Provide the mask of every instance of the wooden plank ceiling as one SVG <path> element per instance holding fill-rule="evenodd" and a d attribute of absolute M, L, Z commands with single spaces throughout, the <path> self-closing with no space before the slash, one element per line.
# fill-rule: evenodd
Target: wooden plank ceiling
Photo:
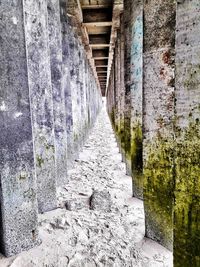
<path fill-rule="evenodd" d="M 113 56 L 113 52 L 115 44 L 116 34 L 117 28 L 119 28 L 120 22 L 120 14 L 123 10 L 123 0 L 73 0 L 68 0 L 68 3 L 76 3 L 76 11 L 73 12 L 78 19 L 81 25 L 82 39 L 84 42 L 86 51 L 97 80 L 99 83 L 103 96 L 105 95 L 106 89 L 108 82 Z"/>

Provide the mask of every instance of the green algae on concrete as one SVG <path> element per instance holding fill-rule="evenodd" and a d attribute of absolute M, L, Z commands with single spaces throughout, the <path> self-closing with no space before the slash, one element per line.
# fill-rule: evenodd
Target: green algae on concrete
<path fill-rule="evenodd" d="M 114 107 L 113 107 L 111 112 L 109 114 L 110 120 L 114 131 L 116 136 L 119 141 L 119 143 L 121 146 L 121 148 L 124 152 L 126 156 L 126 159 L 130 161 L 130 154 L 131 150 L 130 139 L 130 135 L 129 128 L 130 128 L 129 126 L 127 131 L 127 120 L 125 124 L 124 120 L 122 123 L 120 120 L 119 125 L 116 126 L 115 119 L 115 115 L 116 111 Z"/>
<path fill-rule="evenodd" d="M 150 145 L 146 143 L 146 153 L 147 157 L 144 161 L 144 204 L 146 216 L 146 235 L 151 238 L 158 241 L 161 244 L 171 250 L 173 249 L 173 203 L 174 181 L 174 141 L 169 139 L 165 139 L 160 137 L 156 137 Z"/>
<path fill-rule="evenodd" d="M 42 166 L 43 163 L 44 165 L 44 160 L 41 156 L 37 155 L 36 158 L 37 162 L 37 166 L 41 168 Z"/>
<path fill-rule="evenodd" d="M 133 196 L 140 198 L 143 198 L 143 170 L 142 149 L 142 127 L 139 123 L 134 127 L 132 129 L 130 133 L 130 128 L 129 123 L 127 128 L 127 124 L 128 120 L 126 120 L 126 123 L 120 121 L 118 125 L 120 126 L 116 127 L 114 118 L 115 110 L 113 107 L 112 111 L 109 116 L 110 116 L 111 122 L 121 149 L 121 152 L 125 155 L 126 161 L 131 171 L 131 173 L 133 180 Z"/>
<path fill-rule="evenodd" d="M 176 172 L 175 195 L 174 220 L 174 267 L 200 267 L 200 127 L 198 118 L 195 123 L 190 123 L 190 126 L 184 131 L 177 133 L 182 135 L 178 140 L 176 148 L 176 155 L 175 166 Z"/>
<path fill-rule="evenodd" d="M 143 141 L 142 130 L 142 126 L 139 122 L 135 127 L 132 127 L 131 136 L 131 154 L 130 152 L 131 158 L 131 168 L 132 172 L 133 188 L 133 196 L 142 199 L 143 197 Z"/>
<path fill-rule="evenodd" d="M 127 174 L 130 175 L 131 175 L 131 114 L 130 110 L 126 110 L 126 111 L 124 115 L 124 146 L 125 150 L 126 164 Z"/>
<path fill-rule="evenodd" d="M 115 129 L 115 109 L 116 108 L 112 107 L 111 112 L 109 114 L 110 119 L 113 129 Z"/>
<path fill-rule="evenodd" d="M 120 141 L 121 147 L 121 148 L 125 153 L 125 130 L 124 126 L 122 122 L 120 122 L 120 128 L 119 126 L 117 134 Z"/>

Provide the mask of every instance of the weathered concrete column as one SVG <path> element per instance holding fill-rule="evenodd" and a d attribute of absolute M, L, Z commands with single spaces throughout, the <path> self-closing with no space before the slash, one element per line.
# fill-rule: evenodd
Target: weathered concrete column
<path fill-rule="evenodd" d="M 74 149 L 73 130 L 73 126 L 72 105 L 71 79 L 72 67 L 72 57 L 71 46 L 70 41 L 72 37 L 72 28 L 69 24 L 69 19 L 65 16 L 65 12 L 66 4 L 64 4 L 61 10 L 62 14 L 62 39 L 63 67 L 62 65 L 63 73 L 63 82 L 65 97 L 66 120 L 67 138 L 67 157 L 68 169 L 72 168 L 74 157 Z"/>
<path fill-rule="evenodd" d="M 127 174 L 131 176 L 131 88 L 130 84 L 131 64 L 131 51 L 130 47 L 131 39 L 131 30 L 130 23 L 131 11 L 132 1 L 125 0 L 124 3 L 124 36 L 125 40 L 124 45 L 124 66 L 125 70 L 124 72 L 125 94 L 124 116 L 124 144 L 126 163 Z"/>
<path fill-rule="evenodd" d="M 113 59 L 113 64 L 114 72 L 113 76 L 114 90 L 114 95 L 115 99 L 114 104 L 114 110 L 115 122 L 114 126 L 115 134 L 118 145 L 119 146 L 118 132 L 119 130 L 119 95 L 120 85 L 119 87 L 120 80 L 118 74 L 119 59 L 118 42 L 119 34 L 117 30 L 117 39 L 115 44 L 114 55 L 115 55 Z"/>
<path fill-rule="evenodd" d="M 57 185 L 61 185 L 65 184 L 67 177 L 67 144 L 66 121 L 65 100 L 64 89 L 64 85 L 62 67 L 62 39 L 61 30 L 60 9 L 59 0 L 48 0 L 48 17 L 49 39 L 50 52 L 51 72 L 52 89 L 53 97 L 54 123 L 55 135 L 55 155 L 56 169 Z"/>
<path fill-rule="evenodd" d="M 175 12 L 176 8 L 175 1 L 151 0 L 144 3 L 144 97 L 144 113 L 143 117 L 144 133 L 144 141 L 143 145 L 144 153 L 144 201 L 146 225 L 146 236 L 155 240 L 170 249 L 173 249 L 173 209 L 174 177 L 173 164 L 174 166 L 174 133 L 173 129 L 174 109 L 174 53 L 175 31 Z"/>
<path fill-rule="evenodd" d="M 82 64 L 83 71 L 82 72 L 82 92 L 81 96 L 82 100 L 82 108 L 83 132 L 83 144 L 87 138 L 88 134 L 89 127 L 88 122 L 88 112 L 87 107 L 88 109 L 87 96 L 87 89 L 88 83 L 87 85 L 88 79 L 88 74 L 89 62 L 88 60 L 85 52 L 83 48 L 82 52 L 83 58 L 84 58 Z"/>
<path fill-rule="evenodd" d="M 126 139 L 125 132 L 124 119 L 127 109 L 126 110 L 125 100 L 124 77 L 124 65 L 125 67 L 124 60 L 124 26 L 123 15 L 121 18 L 121 23 L 120 27 L 117 31 L 117 36 L 115 45 L 114 54 L 113 60 L 110 73 L 109 82 L 107 92 L 107 109 L 115 134 L 118 143 L 119 149 L 122 154 L 122 160 L 126 163 L 126 158 L 127 153 L 125 145 L 125 137 Z"/>
<path fill-rule="evenodd" d="M 125 93 L 124 76 L 124 72 L 125 68 L 124 61 L 124 16 L 125 15 L 121 14 L 120 23 L 120 92 L 121 90 L 120 99 L 120 133 L 119 131 L 121 145 L 122 161 L 125 162 L 125 154 L 124 131 L 124 116 L 125 98 Z"/>
<path fill-rule="evenodd" d="M 91 92 L 91 96 L 90 100 L 91 106 L 91 127 L 93 127 L 96 119 L 96 115 L 95 106 L 94 107 L 95 103 L 95 92 L 96 88 L 94 79 L 93 78 L 93 74 L 91 71 L 91 89 L 90 87 Z"/>
<path fill-rule="evenodd" d="M 87 125 L 86 132 L 86 138 L 87 138 L 89 131 L 88 133 L 89 127 L 88 129 L 89 125 L 88 109 L 89 108 L 88 97 L 88 87 L 89 81 L 88 83 L 89 77 L 89 64 L 87 60 L 85 67 L 86 68 L 85 71 L 85 101 L 86 105 L 85 112 L 85 119 L 88 126 Z"/>
<path fill-rule="evenodd" d="M 85 70 L 85 66 L 84 62 L 85 58 L 84 50 L 82 46 L 80 46 L 80 59 L 79 66 L 80 72 L 79 76 L 80 90 L 80 106 L 81 124 L 81 129 L 80 144 L 82 149 L 83 143 L 84 145 L 85 133 L 85 127 L 88 127 L 85 124 L 85 108 L 84 91 L 84 80 Z"/>
<path fill-rule="evenodd" d="M 0 48 L 0 121 L 1 128 L 0 133 L 0 177 L 1 181 L 0 194 L 0 251 L 6 256 L 11 256 L 38 244 L 37 216 L 36 181 L 34 166 L 34 161 L 32 135 L 31 117 L 29 97 L 29 91 L 27 69 L 26 46 L 24 30 L 24 24 L 23 1 L 14 1 L 3 0 L 0 4 L 0 31 L 1 35 Z"/>
<path fill-rule="evenodd" d="M 116 118 L 116 96 L 115 79 L 115 66 L 114 61 L 111 68 L 110 76 L 110 80 L 111 94 L 112 111 L 111 112 L 111 120 L 113 127 L 114 131 L 115 130 Z"/>
<path fill-rule="evenodd" d="M 89 120 L 88 111 L 89 107 L 88 96 L 89 78 L 89 65 L 87 61 L 85 63 L 85 78 L 84 76 L 85 80 L 85 106 L 86 104 L 85 109 L 85 120 L 87 125 L 86 132 L 86 139 L 88 135 Z"/>
<path fill-rule="evenodd" d="M 92 71 L 90 67 L 89 68 L 89 80 L 88 95 L 88 103 L 89 101 L 88 112 L 89 124 L 89 128 L 91 128 L 93 124 L 93 120 L 92 107 L 92 85 L 93 87 L 92 80 Z"/>
<path fill-rule="evenodd" d="M 88 67 L 88 77 L 87 81 L 88 79 L 87 88 L 87 100 L 88 106 L 87 104 L 88 118 L 88 124 L 90 128 L 91 126 L 91 114 L 90 101 L 91 97 L 90 96 L 91 80 L 91 75 L 90 77 L 91 73 L 91 70 L 89 66 Z"/>
<path fill-rule="evenodd" d="M 130 155 L 131 159 L 131 171 L 133 183 L 133 196 L 140 198 L 143 198 L 143 171 L 142 148 L 142 123 L 143 101 L 143 1 L 139 0 L 133 0 L 131 6 L 130 22 L 131 32 L 131 37 L 128 49 L 131 51 L 130 66 L 130 78 L 129 78 L 131 94 L 131 151 Z"/>
<path fill-rule="evenodd" d="M 78 140 L 78 126 L 79 128 L 78 120 L 79 116 L 78 115 L 78 109 L 79 107 L 77 106 L 78 94 L 77 84 L 78 74 L 77 60 L 78 60 L 77 56 L 78 52 L 78 45 L 76 41 L 76 36 L 75 38 L 73 26 L 69 26 L 68 34 L 69 32 L 69 34 L 67 38 L 69 38 L 69 45 L 70 63 L 69 65 L 70 69 L 70 73 L 69 80 L 70 78 L 71 96 L 71 103 L 73 123 L 72 142 L 73 140 L 73 157 L 74 159 L 78 158 L 79 147 Z"/>
<path fill-rule="evenodd" d="M 117 141 L 120 153 L 121 151 L 123 152 L 121 140 L 123 139 L 123 135 L 120 133 L 124 133 L 123 132 L 121 128 L 121 113 L 125 110 L 121 111 L 121 94 L 123 89 L 121 87 L 121 77 L 122 79 L 121 72 L 121 68 L 123 68 L 123 66 L 121 66 L 121 50 L 120 52 L 121 46 L 121 33 L 119 28 L 117 31 L 117 35 L 114 52 L 113 65 L 112 64 L 113 72 L 113 82 L 112 89 L 114 96 L 114 110 L 113 108 L 114 116 L 114 128 Z"/>
<path fill-rule="evenodd" d="M 76 64 L 75 68 L 78 70 L 77 73 L 76 87 L 77 95 L 76 103 L 77 111 L 77 127 L 78 125 L 77 130 L 78 128 L 77 134 L 78 152 L 80 151 L 83 144 L 83 120 L 81 111 L 82 109 L 82 96 L 81 98 L 82 90 L 82 73 L 84 70 L 85 69 L 81 68 L 83 59 L 82 56 L 82 45 L 80 42 L 80 41 L 77 36 L 75 39 L 76 43 L 75 48 L 76 53 L 74 54 L 76 55 L 75 58 Z M 76 48 L 77 45 L 77 50 Z"/>
<path fill-rule="evenodd" d="M 34 149 L 36 168 L 38 195 L 38 206 L 40 212 L 51 210 L 56 207 L 56 182 L 55 161 L 54 152 L 55 154 L 54 133 L 53 104 L 52 97 L 51 75 L 48 38 L 47 4 L 47 0 L 39 0 L 31 1 L 25 0 L 25 33 L 27 44 L 28 72 L 30 93 L 30 97 L 32 113 L 33 132 L 34 142 Z"/>
<path fill-rule="evenodd" d="M 115 113 L 116 113 L 115 106 L 115 96 L 114 79 L 114 62 L 111 67 L 110 75 L 109 80 L 109 84 L 107 94 L 107 106 L 108 112 L 111 122 L 113 129 L 115 128 L 115 122 L 116 118 Z"/>
<path fill-rule="evenodd" d="M 123 153 L 122 151 L 121 134 L 121 116 L 122 110 L 123 108 L 121 104 L 122 94 L 122 90 L 124 90 L 125 89 L 121 87 L 121 77 L 122 79 L 121 73 L 122 69 L 121 60 L 121 30 L 119 29 L 118 28 L 117 33 L 116 47 L 117 55 L 117 60 L 116 73 L 116 77 L 115 77 L 118 90 L 117 91 L 117 100 L 118 98 L 117 105 L 117 112 L 118 110 L 117 119 L 117 138 L 119 149 L 120 152 Z"/>
<path fill-rule="evenodd" d="M 200 155 L 200 69 L 200 4 L 198 0 L 187 1 L 178 1 L 177 5 L 176 26 L 176 53 L 175 64 L 176 68 L 175 91 L 175 110 L 176 114 L 175 123 L 175 132 L 177 144 L 175 163 L 175 173 L 176 177 L 175 184 L 174 230 L 174 266 L 179 267 L 200 266 L 200 167 L 199 163 Z"/>

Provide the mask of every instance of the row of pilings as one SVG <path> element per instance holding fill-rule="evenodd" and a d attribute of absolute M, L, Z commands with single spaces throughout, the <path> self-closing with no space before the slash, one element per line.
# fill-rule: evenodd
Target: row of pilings
<path fill-rule="evenodd" d="M 0 132 L 0 177 L 1 181 L 0 194 L 1 213 L 0 220 L 0 248 L 3 255 L 10 256 L 39 244 L 38 231 L 38 213 L 49 211 L 57 207 L 56 192 L 57 187 L 66 184 L 67 178 L 67 168 L 71 168 L 95 120 L 101 106 L 101 94 L 88 61 L 84 48 L 79 38 L 71 17 L 67 15 L 66 1 L 56 1 L 52 0 L 16 1 L 2 0 L 0 4 Z"/>
<path fill-rule="evenodd" d="M 107 94 L 108 111 L 124 161 L 127 167 L 127 174 L 132 175 L 133 185 L 133 196 L 144 200 L 146 232 L 146 236 L 158 242 L 174 252 L 174 266 L 179 267 L 200 266 L 200 132 L 200 51 L 200 8 L 199 1 L 194 0 L 176 1 L 136 1 L 124 0 L 124 12 L 121 17 L 121 26 L 118 31 L 116 45 Z"/>

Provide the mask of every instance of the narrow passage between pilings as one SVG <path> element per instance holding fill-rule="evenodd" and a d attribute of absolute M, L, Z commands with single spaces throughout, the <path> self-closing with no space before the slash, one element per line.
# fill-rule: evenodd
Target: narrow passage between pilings
<path fill-rule="evenodd" d="M 72 170 L 69 170 L 68 181 L 65 186 L 59 188 L 57 197 L 60 208 L 50 212 L 39 215 L 39 223 L 40 237 L 42 241 L 41 245 L 11 258 L 0 257 L 0 267 L 30 267 L 35 266 L 40 267 L 67 267 L 102 267 L 100 266 L 115 267 L 169 267 L 173 266 L 171 252 L 149 239 L 144 238 L 144 213 L 142 201 L 132 197 L 132 184 L 131 177 L 126 175 L 125 164 L 121 162 L 121 156 L 115 138 L 105 107 L 104 107 L 98 117 L 97 121 L 88 138 L 79 157 L 75 162 Z"/>

